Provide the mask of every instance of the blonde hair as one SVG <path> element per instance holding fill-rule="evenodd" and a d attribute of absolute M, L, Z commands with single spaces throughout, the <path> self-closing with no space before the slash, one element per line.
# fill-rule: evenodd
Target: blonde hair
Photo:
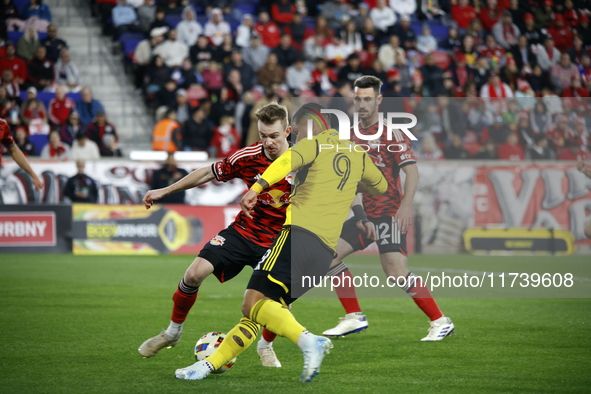
<path fill-rule="evenodd" d="M 281 121 L 283 128 L 287 130 L 288 124 L 288 112 L 286 107 L 275 102 L 270 102 L 256 111 L 255 115 L 259 121 L 268 126 L 273 125 L 277 120 Z"/>

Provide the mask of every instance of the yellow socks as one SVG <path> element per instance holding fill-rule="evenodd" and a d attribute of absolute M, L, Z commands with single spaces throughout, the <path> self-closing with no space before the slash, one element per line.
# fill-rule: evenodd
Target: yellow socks
<path fill-rule="evenodd" d="M 253 343 L 257 336 L 260 326 L 251 320 L 246 318 L 242 318 L 239 323 L 233 329 L 229 331 L 224 340 L 216 351 L 210 356 L 207 359 L 213 366 L 216 370 L 232 359 L 240 354 Z"/>
<path fill-rule="evenodd" d="M 291 313 L 288 308 L 275 301 L 269 300 L 259 300 L 253 307 L 250 312 L 251 320 L 265 327 L 272 332 L 287 338 L 297 345 L 299 337 L 306 329 L 296 321 L 294 317 Z"/>

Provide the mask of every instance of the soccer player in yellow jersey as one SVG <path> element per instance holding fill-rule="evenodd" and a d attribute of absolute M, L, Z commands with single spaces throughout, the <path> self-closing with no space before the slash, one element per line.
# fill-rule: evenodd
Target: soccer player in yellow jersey
<path fill-rule="evenodd" d="M 271 248 L 260 261 L 254 271 L 245 293 L 242 311 L 244 317 L 227 335 L 225 340 L 211 356 L 188 367 L 176 371 L 175 376 L 180 379 L 201 380 L 241 353 L 254 341 L 261 326 L 289 339 L 303 351 L 304 367 L 299 381 L 310 382 L 319 372 L 320 364 L 332 345 L 330 339 L 312 334 L 296 321 L 287 307 L 312 286 L 309 281 L 304 281 L 302 276 L 314 277 L 325 276 L 332 261 L 340 232 L 358 188 L 358 183 L 362 182 L 370 193 L 377 195 L 385 193 L 387 189 L 387 181 L 366 153 L 347 140 L 339 140 L 337 130 L 330 129 L 329 118 L 320 113 L 321 105 L 310 102 L 299 109 L 293 116 L 293 131 L 297 136 L 299 142 L 270 165 L 241 201 L 242 208 L 247 214 L 252 211 L 258 194 L 293 171 L 297 171 L 295 188 L 292 192 L 284 226 Z M 312 138 L 307 138 L 308 120 L 312 120 Z"/>

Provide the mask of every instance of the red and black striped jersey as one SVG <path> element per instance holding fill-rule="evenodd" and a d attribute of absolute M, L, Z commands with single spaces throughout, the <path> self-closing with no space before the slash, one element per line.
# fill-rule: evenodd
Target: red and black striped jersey
<path fill-rule="evenodd" d="M 291 174 L 289 176 L 260 193 L 252 215 L 253 219 L 249 219 L 242 211 L 236 216 L 235 220 L 230 226 L 235 228 L 243 237 L 263 247 L 270 247 L 284 223 L 291 190 Z M 226 181 L 236 178 L 242 179 L 249 188 L 253 185 L 272 162 L 264 153 L 262 143 L 259 142 L 238 151 L 230 157 L 217 162 L 212 165 L 213 172 L 217 180 Z"/>
<path fill-rule="evenodd" d="M 416 163 L 416 159 L 412 150 L 410 139 L 404 133 L 399 130 L 393 130 L 391 139 L 388 139 L 386 123 L 385 118 L 382 123 L 382 135 L 375 140 L 371 141 L 362 140 L 356 136 L 353 130 L 351 129 L 352 141 L 361 146 L 365 149 L 375 165 L 379 168 L 388 182 L 388 189 L 385 194 L 378 196 L 373 196 L 368 193 L 363 193 L 363 204 L 367 216 L 371 218 L 378 218 L 384 216 L 394 216 L 399 208 L 403 196 L 402 194 L 400 178 L 400 169 L 406 165 Z M 374 135 L 378 132 L 379 122 L 365 129 L 359 123 L 359 133 L 365 135 Z"/>
<path fill-rule="evenodd" d="M 8 148 L 15 144 L 15 142 L 12 136 L 10 127 L 6 121 L 4 119 L 0 118 L 0 143 L 6 148 Z M 0 165 L 1 163 L 2 155 L 0 151 Z"/>

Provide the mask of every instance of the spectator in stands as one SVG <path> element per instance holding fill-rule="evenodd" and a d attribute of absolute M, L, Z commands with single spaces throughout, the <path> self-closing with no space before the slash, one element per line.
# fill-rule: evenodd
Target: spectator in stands
<path fill-rule="evenodd" d="M 535 105 L 533 111 L 530 115 L 530 122 L 532 129 L 535 134 L 543 134 L 547 132 L 550 128 L 551 124 L 551 117 L 544 102 L 542 100 L 538 100 Z"/>
<path fill-rule="evenodd" d="M 150 189 L 158 189 L 167 187 L 188 175 L 187 171 L 178 167 L 173 152 L 169 152 L 166 160 L 163 166 L 152 174 L 150 185 Z M 157 203 L 168 204 L 185 204 L 185 192 L 184 190 L 180 192 L 169 194 L 158 200 Z"/>
<path fill-rule="evenodd" d="M 236 34 L 236 45 L 242 48 L 248 48 L 251 44 L 251 39 L 253 35 L 254 22 L 251 14 L 244 14 L 242 18 L 241 24 L 237 27 Z"/>
<path fill-rule="evenodd" d="M 156 55 L 152 59 L 151 64 L 147 67 L 146 76 L 146 93 L 152 95 L 158 92 L 166 83 L 170 78 L 171 72 L 171 68 L 166 66 L 161 56 Z"/>
<path fill-rule="evenodd" d="M 305 41 L 309 36 L 313 35 L 312 29 L 307 26 L 303 22 L 302 14 L 296 13 L 293 18 L 292 23 L 284 28 L 285 33 L 289 34 L 291 38 L 292 46 L 299 52 L 303 51 L 303 46 Z"/>
<path fill-rule="evenodd" d="M 430 96 L 436 96 L 443 84 L 443 71 L 440 67 L 435 64 L 435 60 L 432 53 L 426 55 L 425 59 L 425 63 L 420 69 L 424 82 L 424 86 L 428 91 Z"/>
<path fill-rule="evenodd" d="M 480 91 L 480 97 L 485 98 L 510 98 L 514 97 L 513 91 L 511 89 L 506 83 L 502 82 L 498 74 L 499 73 L 492 72 L 489 78 L 487 83 L 483 85 Z"/>
<path fill-rule="evenodd" d="M 381 61 L 377 58 L 375 58 L 372 63 L 370 68 L 366 71 L 367 75 L 371 75 L 376 77 L 381 80 L 383 84 L 386 84 L 387 80 L 387 74 L 384 70 Z M 409 80 L 408 85 L 412 85 L 412 82 L 409 77 Z M 405 66 L 408 67 L 408 65 Z"/>
<path fill-rule="evenodd" d="M 338 29 L 342 28 L 344 24 L 350 17 L 350 9 L 348 5 L 342 0 L 330 0 L 325 2 L 322 7 L 322 15 L 327 21 L 329 25 L 332 29 Z"/>
<path fill-rule="evenodd" d="M 451 140 L 451 145 L 444 150 L 444 155 L 446 159 L 452 159 L 456 160 L 461 159 L 470 159 L 470 155 L 468 151 L 464 147 L 463 149 L 463 144 L 462 137 L 457 134 L 453 134 Z"/>
<path fill-rule="evenodd" d="M 24 35 L 19 39 L 17 46 L 17 52 L 18 56 L 27 61 L 33 58 L 35 54 L 36 49 L 41 45 L 39 41 L 37 31 L 32 27 L 28 27 Z"/>
<path fill-rule="evenodd" d="M 135 71 L 135 86 L 139 88 L 143 83 L 146 76 L 154 48 L 164 41 L 164 35 L 166 32 L 166 28 L 154 28 L 150 33 L 150 37 L 139 42 L 134 51 L 133 59 Z"/>
<path fill-rule="evenodd" d="M 228 15 L 233 13 L 233 10 L 235 6 L 235 0 L 205 0 L 204 3 L 205 9 L 205 13 L 208 14 L 212 13 L 216 9 L 213 7 L 216 7 L 222 11 L 224 15 Z"/>
<path fill-rule="evenodd" d="M 48 132 L 49 130 L 47 115 L 45 108 L 39 100 L 35 99 L 29 101 L 24 108 L 23 117 L 23 122 L 28 128 L 29 134 L 43 134 Z"/>
<path fill-rule="evenodd" d="M 518 89 L 517 85 L 521 74 L 517 66 L 515 59 L 509 54 L 506 61 L 505 67 L 503 67 L 500 73 L 501 81 L 509 86 L 513 92 L 516 92 Z"/>
<path fill-rule="evenodd" d="M 476 67 L 477 59 L 478 61 L 479 54 L 476 48 L 475 42 L 473 37 L 467 34 L 462 40 L 462 46 L 458 49 L 457 53 L 464 55 L 466 59 L 466 63 L 471 67 Z M 487 67 L 488 69 L 488 62 Z"/>
<path fill-rule="evenodd" d="M 65 41 L 57 37 L 57 26 L 53 24 L 50 24 L 47 29 L 48 37 L 44 39 L 41 43 L 41 45 L 45 46 L 47 53 L 47 58 L 54 62 L 56 62 L 62 50 L 67 48 L 67 45 Z"/>
<path fill-rule="evenodd" d="M 167 107 L 176 100 L 176 95 L 178 87 L 175 80 L 170 78 L 164 83 L 164 88 L 157 91 L 155 95 L 154 102 L 157 109 L 157 113 L 156 118 L 159 119 L 162 117 L 167 110 Z"/>
<path fill-rule="evenodd" d="M 35 147 L 30 141 L 25 127 L 21 126 L 16 128 L 15 135 L 15 142 L 19 148 L 25 156 L 35 156 L 37 155 Z"/>
<path fill-rule="evenodd" d="M 224 84 L 224 77 L 218 63 L 213 60 L 201 73 L 204 81 L 203 85 L 205 89 L 211 92 L 215 92 L 220 90 Z"/>
<path fill-rule="evenodd" d="M 58 130 L 52 130 L 48 136 L 48 144 L 41 150 L 40 157 L 43 159 L 47 159 L 68 160 L 71 158 L 71 154 L 70 147 L 62 143 L 60 137 Z"/>
<path fill-rule="evenodd" d="M 417 50 L 424 54 L 430 53 L 437 50 L 438 46 L 437 40 L 435 38 L 431 33 L 430 28 L 428 24 L 424 24 L 422 29 L 422 33 L 417 39 L 417 44 L 416 46 Z"/>
<path fill-rule="evenodd" d="M 208 151 L 210 147 L 213 131 L 211 126 L 206 118 L 206 114 L 203 107 L 198 107 L 193 113 L 190 119 L 186 123 L 182 125 L 181 130 L 183 138 L 183 149 L 190 151 Z"/>
<path fill-rule="evenodd" d="M 265 87 L 269 86 L 273 83 L 283 84 L 284 80 L 285 74 L 284 68 L 278 63 L 278 58 L 277 53 L 273 52 L 268 56 L 268 60 L 262 68 L 258 70 L 258 78 L 259 84 Z"/>
<path fill-rule="evenodd" d="M 99 111 L 104 111 L 104 107 L 98 100 L 94 99 L 91 91 L 89 87 L 81 89 L 81 99 L 76 102 L 76 110 L 79 115 L 81 123 L 85 126 L 91 123 L 94 119 Z"/>
<path fill-rule="evenodd" d="M 530 47 L 527 37 L 524 35 L 522 35 L 518 38 L 517 45 L 512 47 L 510 51 L 517 64 L 517 68 L 520 70 L 529 70 L 530 73 L 532 68 L 536 63 L 537 59 Z"/>
<path fill-rule="evenodd" d="M 570 140 L 566 140 L 563 148 L 558 150 L 557 158 L 558 160 L 573 161 L 586 161 L 586 156 L 585 152 L 581 148 L 581 146 L 574 141 Z"/>
<path fill-rule="evenodd" d="M 30 0 L 26 2 L 22 12 L 23 19 L 26 20 L 30 18 L 35 17 L 42 21 L 46 21 L 51 24 L 52 18 L 50 9 L 45 3 L 44 5 L 43 0 Z M 45 32 L 47 27 L 47 23 L 42 31 Z M 37 26 L 37 30 L 40 31 L 38 24 Z"/>
<path fill-rule="evenodd" d="M 177 67 L 181 65 L 183 61 L 189 54 L 189 50 L 187 46 L 183 43 L 177 40 L 177 32 L 174 28 L 168 32 L 168 39 L 156 47 L 153 52 L 153 55 L 157 55 L 161 56 L 165 64 L 169 67 Z"/>
<path fill-rule="evenodd" d="M 85 133 L 80 131 L 76 134 L 74 143 L 73 143 L 71 151 L 72 160 L 100 160 L 101 155 L 97 144 L 93 141 L 88 139 Z"/>
<path fill-rule="evenodd" d="M 14 78 L 13 70 L 9 69 L 3 69 L 2 76 L 0 85 L 4 88 L 7 93 L 7 95 L 10 99 L 12 101 L 20 100 L 19 95 L 20 97 L 20 89 L 18 84 Z"/>
<path fill-rule="evenodd" d="M 356 26 L 354 20 L 350 20 L 346 22 L 345 27 L 341 33 L 341 37 L 344 44 L 350 47 L 352 52 L 359 52 L 363 50 L 363 42 L 360 33 L 356 31 Z"/>
<path fill-rule="evenodd" d="M 505 160 L 518 161 L 525 160 L 525 156 L 523 147 L 519 145 L 519 141 L 517 136 L 513 132 L 506 137 L 506 141 L 498 146 L 497 150 L 498 154 L 498 158 L 501 160 Z"/>
<path fill-rule="evenodd" d="M 269 14 L 266 12 L 260 12 L 259 15 L 259 21 L 254 27 L 254 28 L 262 40 L 262 44 L 271 49 L 273 49 L 279 45 L 281 37 L 279 28 L 274 22 L 269 19 Z"/>
<path fill-rule="evenodd" d="M 331 42 L 326 47 L 325 57 L 331 64 L 338 68 L 344 66 L 348 57 L 352 52 L 351 48 L 347 45 L 343 43 L 339 35 L 334 35 Z"/>
<path fill-rule="evenodd" d="M 441 6 L 439 0 L 430 0 L 428 1 L 421 1 L 419 11 L 417 12 L 419 19 L 432 19 L 439 18 L 446 14 L 442 9 L 442 5 L 447 4 L 450 4 L 444 0 L 441 1 Z"/>
<path fill-rule="evenodd" d="M 269 48 L 261 44 L 261 40 L 258 34 L 252 34 L 251 39 L 250 45 L 242 49 L 242 55 L 244 62 L 250 66 L 257 73 L 266 62 L 270 52 Z"/>
<path fill-rule="evenodd" d="M 560 14 L 556 14 L 554 21 L 554 26 L 548 30 L 548 34 L 554 38 L 556 47 L 561 53 L 565 51 L 572 46 L 573 38 L 573 34 L 569 27 L 565 25 L 564 17 Z"/>
<path fill-rule="evenodd" d="M 256 74 L 251 66 L 243 62 L 242 55 L 240 50 L 236 49 L 232 51 L 230 63 L 226 64 L 224 68 L 224 74 L 227 78 L 231 70 L 237 70 L 240 74 L 240 79 L 245 91 L 246 90 L 250 90 L 256 82 Z"/>
<path fill-rule="evenodd" d="M 173 110 L 168 110 L 165 117 L 154 125 L 152 137 L 152 150 L 159 151 L 174 152 L 180 150 L 183 145 L 183 140 L 180 125 L 176 120 L 176 112 Z"/>
<path fill-rule="evenodd" d="M 301 91 L 309 89 L 309 84 L 311 79 L 311 75 L 310 71 L 306 68 L 304 66 L 305 63 L 303 57 L 298 57 L 295 63 L 287 69 L 286 74 L 286 83 L 290 90 L 295 96 L 299 96 Z"/>
<path fill-rule="evenodd" d="M 66 122 L 60 129 L 60 136 L 62 141 L 70 146 L 72 145 L 77 134 L 84 131 L 84 127 L 80 121 L 79 115 L 74 109 L 70 113 Z"/>
<path fill-rule="evenodd" d="M 231 34 L 224 34 L 223 41 L 221 45 L 217 47 L 213 57 L 215 61 L 221 64 L 226 64 L 230 62 L 231 53 L 236 47 L 234 46 L 233 39 Z"/>
<path fill-rule="evenodd" d="M 176 70 L 172 72 L 172 78 L 176 80 L 177 84 L 179 87 L 187 90 L 194 86 L 203 84 L 203 78 L 200 73 L 196 71 L 191 62 L 187 57 L 183 62 L 181 68 Z"/>
<path fill-rule="evenodd" d="M 3 0 L 3 4 L 0 7 L 0 20 L 6 21 L 7 31 L 21 31 L 25 30 L 25 22 L 21 19 L 20 13 L 13 0 Z"/>
<path fill-rule="evenodd" d="M 176 94 L 175 101 L 169 104 L 170 108 L 175 110 L 177 116 L 176 120 L 181 124 L 185 122 L 189 119 L 193 109 L 189 103 L 187 96 L 187 91 L 184 89 L 177 89 Z"/>
<path fill-rule="evenodd" d="M 283 34 L 281 38 L 280 45 L 275 48 L 272 52 L 276 54 L 279 65 L 285 69 L 293 64 L 298 56 L 298 52 L 292 45 L 291 36 L 287 34 Z"/>
<path fill-rule="evenodd" d="M 491 140 L 487 140 L 482 147 L 476 154 L 474 158 L 476 159 L 483 160 L 494 160 L 498 159 L 497 150 L 495 143 Z"/>
<path fill-rule="evenodd" d="M 485 40 L 485 45 L 478 48 L 480 55 L 486 57 L 490 64 L 492 69 L 495 70 L 505 65 L 506 59 L 505 55 L 505 51 L 502 47 L 498 45 L 493 35 L 488 34 Z"/>
<path fill-rule="evenodd" d="M 364 24 L 366 19 L 370 19 L 369 12 L 369 5 L 365 2 L 360 2 L 357 7 L 357 14 L 353 8 L 352 13 L 352 20 L 354 21 L 357 31 L 362 31 Z"/>
<path fill-rule="evenodd" d="M 334 34 L 332 29 L 329 26 L 327 21 L 325 17 L 319 14 L 316 18 L 314 29 L 314 35 L 318 34 L 322 36 L 324 41 L 330 40 Z"/>
<path fill-rule="evenodd" d="M 149 31 L 151 31 L 156 28 L 160 28 L 165 27 L 167 30 L 171 28 L 170 27 L 168 23 L 167 23 L 165 19 L 166 15 L 164 8 L 158 7 L 155 12 L 155 17 L 154 21 L 150 24 Z"/>
<path fill-rule="evenodd" d="M 223 38 L 224 34 L 232 34 L 229 23 L 224 21 L 222 11 L 218 8 L 214 8 L 211 12 L 210 20 L 206 23 L 205 28 L 204 34 L 209 38 L 213 45 L 218 46 L 223 42 Z"/>
<path fill-rule="evenodd" d="M 190 48 L 190 58 L 192 63 L 197 67 L 203 62 L 208 62 L 213 60 L 216 50 L 216 48 L 211 46 L 208 39 L 204 34 L 198 37 L 197 44 Z"/>
<path fill-rule="evenodd" d="M 579 78 L 580 76 L 577 66 L 571 63 L 570 57 L 568 53 L 562 53 L 560 57 L 559 63 L 555 65 L 551 68 L 550 75 L 551 81 L 553 85 L 557 88 L 560 93 L 570 86 L 573 78 Z"/>
<path fill-rule="evenodd" d="M 509 50 L 513 46 L 517 44 L 517 40 L 520 35 L 520 31 L 516 24 L 513 21 L 511 13 L 508 9 L 502 12 L 502 17 L 493 27 L 492 32 L 496 40 L 505 50 Z"/>
<path fill-rule="evenodd" d="M 223 116 L 220 121 L 219 126 L 214 128 L 211 143 L 211 148 L 210 148 L 212 157 L 223 158 L 229 157 L 235 153 L 240 149 L 241 140 L 234 126 L 234 120 L 232 116 Z"/>
<path fill-rule="evenodd" d="M 333 70 L 327 66 L 326 61 L 322 58 L 318 58 L 316 61 L 316 68 L 311 72 L 312 79 L 311 81 L 312 85 L 312 89 L 317 96 L 325 96 L 330 95 L 337 81 L 337 77 Z"/>
<path fill-rule="evenodd" d="M 292 23 L 294 16 L 297 12 L 296 6 L 292 4 L 290 0 L 279 0 L 278 2 L 274 2 L 271 6 L 271 17 L 278 25 L 282 29 L 283 29 Z M 326 2 L 323 7 L 327 6 Z"/>
<path fill-rule="evenodd" d="M 189 47 L 193 46 L 196 42 L 199 36 L 203 33 L 203 29 L 201 25 L 196 21 L 195 16 L 195 12 L 192 6 L 188 6 L 183 9 L 182 16 L 182 20 L 176 27 L 178 34 L 178 40 L 184 44 Z"/>
<path fill-rule="evenodd" d="M 502 116 L 499 115 L 494 118 L 494 122 L 488 129 L 488 139 L 491 139 L 496 145 L 506 142 L 508 135 L 513 133 L 504 122 Z M 486 140 L 486 136 L 483 138 Z"/>
<path fill-rule="evenodd" d="M 580 59 L 583 54 L 589 54 L 584 46 L 582 37 L 576 34 L 573 39 L 573 45 L 565 52 L 569 54 L 572 63 L 576 64 L 580 63 Z"/>
<path fill-rule="evenodd" d="M 136 9 L 138 17 L 139 27 L 144 34 L 150 33 L 152 24 L 156 18 L 155 13 L 156 15 L 156 7 L 153 0 L 144 0 L 142 5 Z"/>
<path fill-rule="evenodd" d="M 582 16 L 581 17 L 580 22 L 576 27 L 575 29 L 577 34 L 581 36 L 583 39 L 585 47 L 586 46 L 591 46 L 591 27 L 588 15 L 584 15 Z"/>
<path fill-rule="evenodd" d="M 494 26 L 499 20 L 501 15 L 501 11 L 498 6 L 497 0 L 486 0 L 486 7 L 480 8 L 479 18 L 482 24 L 482 27 L 487 31 L 492 31 Z"/>
<path fill-rule="evenodd" d="M 371 18 L 365 18 L 363 22 L 362 28 L 360 32 L 363 46 L 365 48 L 369 47 L 370 45 L 379 46 L 380 33 L 375 27 Z"/>
<path fill-rule="evenodd" d="M 427 134 L 422 138 L 419 151 L 417 153 L 420 159 L 425 160 L 440 160 L 444 159 L 443 153 L 438 147 L 436 143 L 435 139 L 432 134 Z"/>
<path fill-rule="evenodd" d="M 208 119 L 215 125 L 218 125 L 224 116 L 234 116 L 236 109 L 237 101 L 230 99 L 228 89 L 227 87 L 223 87 L 220 91 L 218 95 L 218 100 L 212 104 L 208 115 Z"/>
<path fill-rule="evenodd" d="M 392 8 L 388 7 L 385 0 L 377 0 L 377 6 L 370 11 L 369 15 L 375 27 L 382 35 L 387 35 L 391 27 L 395 25 L 396 21 L 397 21 L 396 16 Z"/>
<path fill-rule="evenodd" d="M 581 80 L 579 76 L 573 76 L 572 80 L 571 85 L 564 90 L 561 97 L 569 97 L 586 98 L 590 97 L 590 92 L 581 85 Z"/>
<path fill-rule="evenodd" d="M 452 80 L 457 91 L 460 91 L 465 85 L 468 81 L 473 79 L 473 71 L 467 64 L 465 55 L 461 53 L 456 55 L 455 62 L 451 64 L 449 71 L 451 75 Z"/>
<path fill-rule="evenodd" d="M 54 66 L 54 70 L 56 78 L 56 83 L 59 85 L 63 85 L 71 92 L 79 92 L 81 88 L 81 78 L 77 67 L 70 58 L 70 54 L 68 49 L 62 49 L 58 60 Z"/>
<path fill-rule="evenodd" d="M 0 59 L 0 70 L 11 70 L 13 74 L 14 81 L 19 85 L 23 85 L 27 78 L 27 67 L 25 61 L 21 58 L 16 55 L 16 49 L 13 43 L 8 42 L 6 46 L 6 56 Z"/>
<path fill-rule="evenodd" d="M 539 64 L 533 65 L 532 74 L 526 75 L 526 79 L 536 94 L 537 95 L 541 95 L 542 90 L 549 85 L 549 73 L 543 70 Z"/>
<path fill-rule="evenodd" d="M 309 65 L 314 64 L 317 58 L 325 58 L 325 49 L 323 44 L 324 36 L 320 34 L 317 34 L 313 36 L 308 38 L 304 43 L 304 56 Z"/>
<path fill-rule="evenodd" d="M 390 33 L 399 36 L 400 44 L 405 50 L 409 50 L 415 48 L 417 40 L 416 34 L 410 25 L 412 19 L 407 15 L 403 15 L 400 20 L 400 24 L 395 26 L 390 29 Z"/>
<path fill-rule="evenodd" d="M 76 162 L 77 171 L 76 175 L 68 179 L 64 188 L 64 196 L 68 197 L 73 203 L 98 203 L 98 187 L 96 181 L 87 175 L 85 173 L 85 159 L 78 159 Z"/>
<path fill-rule="evenodd" d="M 530 125 L 529 113 L 525 112 L 522 112 L 518 114 L 516 131 L 519 138 L 520 144 L 527 149 L 532 148 L 535 144 L 534 136 L 536 135 Z"/>
<path fill-rule="evenodd" d="M 177 16 L 181 16 L 183 8 L 181 7 L 189 4 L 186 0 L 183 4 L 181 1 L 175 0 L 168 0 L 164 3 L 165 5 L 165 9 L 166 15 Z"/>
<path fill-rule="evenodd" d="M 549 147 L 548 140 L 544 134 L 537 134 L 533 136 L 534 145 L 527 149 L 525 156 L 527 160 L 555 160 L 556 158 L 553 150 Z"/>
<path fill-rule="evenodd" d="M 462 42 L 457 29 L 452 27 L 448 31 L 448 35 L 446 39 L 441 42 L 440 47 L 445 50 L 449 52 L 454 52 L 459 50 L 462 46 Z"/>
<path fill-rule="evenodd" d="M 342 67 L 337 76 L 337 80 L 341 81 L 345 81 L 352 84 L 355 80 L 359 78 L 365 74 L 365 70 L 361 66 L 359 56 L 355 53 L 351 53 L 347 58 L 347 64 L 343 67 Z"/>
<path fill-rule="evenodd" d="M 35 52 L 35 56 L 28 62 L 28 83 L 41 91 L 50 88 L 53 83 L 55 78 L 53 62 L 46 57 L 46 50 L 44 46 L 38 46 Z"/>
<path fill-rule="evenodd" d="M 239 102 L 242 96 L 246 91 L 243 84 L 241 80 L 241 76 L 239 71 L 233 68 L 228 75 L 227 80 L 226 87 L 228 90 L 228 99 L 235 102 Z"/>
<path fill-rule="evenodd" d="M 528 43 L 532 45 L 540 45 L 544 43 L 545 36 L 541 29 L 535 27 L 535 17 L 530 13 L 526 13 L 524 17 L 524 27 L 523 34 L 527 39 Z"/>
<path fill-rule="evenodd" d="M 469 4 L 469 0 L 451 0 L 452 7 L 451 8 L 451 15 L 452 19 L 456 22 L 458 29 L 465 30 L 468 28 L 471 20 L 476 19 L 477 15 L 475 9 Z"/>
<path fill-rule="evenodd" d="M 135 9 L 130 5 L 127 4 L 127 0 L 118 0 L 118 4 L 112 9 L 111 13 L 111 17 L 113 25 L 115 29 L 115 36 L 117 37 L 126 32 L 141 32 L 141 30 Z"/>
<path fill-rule="evenodd" d="M 90 140 L 95 142 L 99 148 L 101 157 L 121 157 L 121 153 L 118 147 L 119 139 L 115 127 L 112 123 L 108 122 L 106 114 L 104 110 L 99 110 L 96 114 L 95 120 L 88 125 L 86 131 L 86 135 Z"/>
<path fill-rule="evenodd" d="M 10 97 L 9 96 L 5 87 L 0 84 L 0 117 L 6 120 L 11 128 L 12 129 L 20 125 L 19 108 L 15 100 Z"/>
<path fill-rule="evenodd" d="M 49 102 L 49 119 L 52 125 L 61 128 L 61 126 L 65 124 L 71 112 L 71 111 L 75 109 L 75 103 L 68 97 L 66 95 L 65 89 L 61 86 L 56 87 L 55 97 Z"/>
<path fill-rule="evenodd" d="M 395 64 L 396 54 L 399 53 L 405 58 L 405 51 L 400 46 L 400 41 L 399 37 L 395 35 L 391 35 L 389 38 L 389 43 L 381 46 L 378 53 L 378 57 L 381 62 L 383 66 L 384 70 L 388 70 L 392 68 Z"/>

